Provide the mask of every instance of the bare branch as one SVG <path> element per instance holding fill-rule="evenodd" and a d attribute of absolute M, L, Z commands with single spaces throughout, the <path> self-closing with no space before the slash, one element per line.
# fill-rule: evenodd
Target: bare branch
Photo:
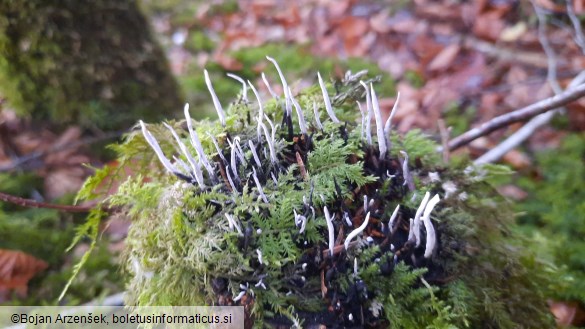
<path fill-rule="evenodd" d="M 444 120 L 443 119 L 439 119 L 438 121 L 438 125 L 440 133 L 443 152 L 443 160 L 444 164 L 449 162 L 450 154 L 448 146 L 449 138 L 450 138 L 451 128 L 447 128 Z"/>
<path fill-rule="evenodd" d="M 533 118 L 521 128 L 515 132 L 499 144 L 474 161 L 475 164 L 491 163 L 497 161 L 505 155 L 509 151 L 517 147 L 526 140 L 532 136 L 534 132 L 547 124 L 558 113 L 564 110 L 563 107 L 553 111 L 543 113 Z M 533 1 L 532 3 L 539 21 L 538 32 L 539 40 L 547 56 L 548 62 L 548 66 L 547 81 L 556 94 L 562 93 L 562 89 L 558 83 L 557 78 L 557 64 L 556 55 L 546 35 L 546 21 L 543 10 L 538 7 Z M 567 89 L 570 89 L 584 82 L 585 80 L 585 71 L 583 71 L 572 80 Z M 571 3 L 567 3 L 568 12 Z M 578 32 L 579 33 L 578 27 L 575 27 Z"/>
<path fill-rule="evenodd" d="M 585 83 L 573 88 L 569 89 L 559 94 L 532 104 L 521 109 L 498 116 L 482 124 L 478 127 L 474 128 L 455 138 L 449 142 L 449 148 L 451 151 L 463 146 L 480 137 L 488 134 L 496 130 L 517 122 L 527 120 L 535 116 L 549 111 L 569 103 L 585 96 Z"/>
<path fill-rule="evenodd" d="M 585 36 L 583 32 L 581 23 L 576 15 L 574 11 L 573 5 L 571 0 L 566 0 L 567 13 L 572 23 L 575 30 L 575 41 L 579 47 L 580 47 L 582 52 L 585 54 Z"/>
<path fill-rule="evenodd" d="M 40 202 L 30 199 L 26 199 L 8 194 L 0 192 L 0 200 L 6 202 L 18 205 L 23 207 L 34 208 L 39 208 L 54 209 L 67 212 L 81 212 L 85 213 L 89 211 L 95 207 L 89 206 L 63 205 Z"/>

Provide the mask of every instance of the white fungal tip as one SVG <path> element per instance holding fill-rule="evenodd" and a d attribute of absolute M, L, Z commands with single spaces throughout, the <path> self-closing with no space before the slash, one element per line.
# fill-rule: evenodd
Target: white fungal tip
<path fill-rule="evenodd" d="M 266 59 L 270 61 L 275 67 L 280 77 L 284 92 L 285 96 L 285 100 L 286 99 L 290 98 L 290 93 L 288 89 L 288 85 L 282 72 L 276 60 L 268 56 L 266 56 Z"/>
<path fill-rule="evenodd" d="M 392 121 L 396 113 L 398 105 L 400 98 L 400 92 L 398 92 L 397 95 L 396 100 L 394 104 L 390 114 L 385 124 L 384 128 L 384 132 L 387 137 L 390 133 L 392 124 Z"/>
<path fill-rule="evenodd" d="M 256 251 L 259 263 L 262 264 L 263 264 L 263 257 L 262 252 L 258 249 L 256 249 Z"/>
<path fill-rule="evenodd" d="M 390 230 L 392 230 L 394 226 L 395 221 L 400 207 L 400 205 L 397 205 L 397 206 L 393 212 L 389 221 L 389 226 Z"/>
<path fill-rule="evenodd" d="M 147 142 L 155 152 L 160 161 L 167 170 L 172 173 L 177 173 L 178 171 L 176 167 L 172 165 L 161 149 L 158 143 L 154 137 L 146 127 L 146 126 L 141 119 L 139 122 L 141 126 L 142 132 Z"/>
<path fill-rule="evenodd" d="M 436 244 L 436 235 L 433 224 L 430 219 L 430 214 L 436 205 L 440 200 L 438 193 L 428 202 L 425 208 L 423 216 L 423 221 L 425 226 L 426 234 L 426 243 L 424 257 L 429 258 L 431 257 Z"/>
<path fill-rule="evenodd" d="M 333 257 L 333 250 L 335 242 L 334 241 L 334 233 L 333 218 L 331 218 L 330 214 L 327 207 L 325 205 L 324 209 L 324 213 L 328 229 L 328 245 L 330 253 L 330 256 Z"/>
<path fill-rule="evenodd" d="M 333 111 L 329 96 L 324 83 L 319 72 L 318 73 L 318 79 L 320 87 L 321 88 L 325 106 L 327 112 L 331 119 L 334 123 L 338 123 L 340 122 Z"/>
<path fill-rule="evenodd" d="M 324 128 L 320 120 L 320 114 L 319 114 L 316 102 L 313 102 L 313 109 L 316 125 L 319 130 L 323 130 Z"/>
<path fill-rule="evenodd" d="M 374 89 L 372 84 L 370 84 L 371 98 L 373 111 L 374 111 L 376 126 L 379 150 L 380 154 L 380 158 L 384 158 L 387 152 L 386 139 L 384 132 L 384 128 L 382 125 L 382 119 L 379 105 L 377 97 Z"/>
<path fill-rule="evenodd" d="M 246 293 L 246 291 L 241 291 L 237 296 L 232 299 L 235 302 L 239 301 Z"/>
<path fill-rule="evenodd" d="M 226 126 L 225 115 L 222 107 L 212 85 L 209 75 L 207 70 L 204 70 L 204 75 L 206 84 L 210 93 L 211 94 L 213 103 L 219 118 L 220 122 L 224 128 Z"/>
<path fill-rule="evenodd" d="M 344 244 L 345 250 L 347 250 L 351 241 L 354 238 L 366 228 L 369 222 L 370 214 L 370 212 L 368 212 L 365 218 L 363 223 L 357 228 L 350 233 L 345 240 Z"/>

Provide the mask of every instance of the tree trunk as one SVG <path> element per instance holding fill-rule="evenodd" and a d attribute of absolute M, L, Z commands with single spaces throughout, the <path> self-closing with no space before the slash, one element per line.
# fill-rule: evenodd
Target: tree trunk
<path fill-rule="evenodd" d="M 147 22 L 134 0 L 97 0 L 93 1 L 61 0 L 34 1 L 20 0 L 0 0 L 0 84 L 0 93 L 19 114 L 30 116 L 34 119 L 51 121 L 58 124 L 78 123 L 86 127 L 115 128 L 124 128 L 142 118 L 146 120 L 157 120 L 181 109 L 181 99 L 178 85 L 170 73 L 164 54 L 153 38 Z"/>

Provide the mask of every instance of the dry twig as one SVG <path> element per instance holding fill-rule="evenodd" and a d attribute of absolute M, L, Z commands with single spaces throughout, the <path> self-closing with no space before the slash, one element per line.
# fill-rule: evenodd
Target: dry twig
<path fill-rule="evenodd" d="M 585 83 L 567 90 L 559 94 L 532 104 L 521 109 L 498 116 L 482 124 L 478 127 L 472 129 L 453 139 L 449 143 L 449 148 L 451 151 L 468 144 L 472 141 L 480 137 L 488 134 L 496 130 L 510 125 L 514 123 L 530 119 L 537 115 L 541 114 L 565 105 L 582 97 L 585 96 Z"/>
<path fill-rule="evenodd" d="M 508 152 L 517 147 L 531 136 L 537 130 L 548 123 L 556 114 L 566 109 L 562 108 L 540 114 L 535 117 L 501 143 L 474 161 L 475 164 L 489 163 L 497 161 L 501 158 Z M 556 55 L 546 35 L 546 18 L 542 9 L 533 2 L 532 3 L 538 18 L 538 37 L 540 42 L 547 57 L 548 64 L 547 81 L 557 96 L 562 90 L 557 79 L 557 64 Z M 567 89 L 571 89 L 585 81 L 585 71 L 583 71 L 572 80 Z M 576 42 L 578 43 L 579 37 L 584 35 L 579 25 L 574 25 L 577 34 Z M 566 6 L 570 17 L 572 8 L 570 2 Z"/>
<path fill-rule="evenodd" d="M 30 199 L 26 199 L 8 194 L 0 192 L 0 201 L 8 202 L 14 204 L 25 207 L 32 208 L 43 208 L 54 209 L 67 212 L 88 212 L 95 207 L 89 206 L 63 205 L 47 203 L 37 201 Z"/>

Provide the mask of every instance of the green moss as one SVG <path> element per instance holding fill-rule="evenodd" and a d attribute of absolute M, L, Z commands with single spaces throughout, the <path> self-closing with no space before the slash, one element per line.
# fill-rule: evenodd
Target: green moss
<path fill-rule="evenodd" d="M 504 171 L 499 166 L 465 170 L 470 164 L 461 162 L 458 167 L 444 168 L 435 152 L 436 145 L 417 131 L 391 138 L 393 147 L 389 155 L 380 158 L 377 144 L 369 145 L 362 135 L 354 98 L 362 88 L 356 81 L 336 84 L 340 94 L 331 98 L 347 100 L 334 108 L 336 116 L 347 121 L 337 124 L 327 117 L 320 89 L 313 86 L 296 95 L 308 124 L 308 134 L 300 134 L 294 109 L 290 133 L 279 101 L 265 99 L 264 112 L 275 123 L 283 124 L 275 130 L 275 160 L 270 156 L 264 136 L 258 141 L 256 124 L 251 121 L 257 114 L 256 104 L 233 103 L 226 112 L 226 128 L 215 122 L 200 122 L 195 125 L 203 147 L 215 167 L 212 175 L 204 171 L 205 189 L 187 178 L 178 179 L 156 165 L 145 166 L 140 172 L 143 177 L 130 178 L 118 194 L 109 197 L 109 201 L 124 208 L 132 219 L 125 257 L 129 279 L 129 303 L 140 305 L 244 305 L 250 321 L 257 327 L 324 324 L 349 326 L 407 328 L 541 328 L 553 325 L 545 303 L 544 291 L 550 286 L 549 267 L 520 246 L 524 243 L 509 229 L 512 214 L 489 183 L 491 178 Z M 409 235 L 409 219 L 413 218 L 425 192 L 439 195 L 441 201 L 430 217 L 438 235 L 438 245 L 429 257 L 424 257 L 427 235 L 422 231 L 419 247 Z M 121 165 L 156 161 L 143 136 L 137 130 L 128 135 L 125 144 L 117 146 Z M 158 125 L 147 126 L 169 157 L 177 151 L 169 131 Z M 330 258 L 328 226 L 325 207 L 335 216 L 333 232 L 339 252 Z M 408 168 L 416 184 L 414 192 L 406 186 L 400 149 L 410 154 Z M 365 221 L 367 211 L 370 221 L 345 251 L 342 243 L 349 233 Z M 397 205 L 401 206 L 393 234 L 383 228 Z M 244 161 L 231 151 L 227 138 L 235 142 L 237 136 L 242 146 Z M 84 187 L 84 195 L 91 196 L 101 179 L 93 179 Z M 188 145 L 184 122 L 170 122 Z M 324 128 L 317 128 L 312 107 L 315 100 Z M 259 146 L 259 167 L 248 145 L 249 140 Z M 303 232 L 295 212 L 308 218 Z M 218 139 L 221 156 L 209 138 L 209 133 Z M 235 173 L 230 167 L 232 155 L 237 163 Z M 374 201 L 365 210 L 364 197 Z M 263 193 L 254 181 L 253 169 L 262 188 Z M 440 176 L 440 181 L 429 178 L 435 173 Z M 271 130 L 268 120 L 263 123 Z"/>
<path fill-rule="evenodd" d="M 165 56 L 151 36 L 147 22 L 138 10 L 134 1 L 103 0 L 86 3 L 69 0 L 65 1 L 3 1 L 0 5 L 0 11 L 4 14 L 0 18 L 0 92 L 20 115 L 26 115 L 38 120 L 48 120 L 60 124 L 75 122 L 87 127 L 121 128 L 135 122 L 136 116 L 154 119 L 170 115 L 180 108 L 181 102 L 176 83 L 168 71 Z"/>
<path fill-rule="evenodd" d="M 411 84 L 414 88 L 421 88 L 423 87 L 425 83 L 424 78 L 421 74 L 421 73 L 411 70 L 409 70 L 405 72 L 404 76 L 405 80 Z"/>
<path fill-rule="evenodd" d="M 443 112 L 443 117 L 448 127 L 452 127 L 451 135 L 457 136 L 463 133 L 469 129 L 471 124 L 476 116 L 477 109 L 472 106 L 468 106 L 464 107 L 456 102 L 452 102 L 446 106 Z"/>
<path fill-rule="evenodd" d="M 79 261 L 68 255 L 66 251 L 76 235 L 76 225 L 83 219 L 79 216 L 74 216 L 63 214 L 51 209 L 44 209 L 24 208 L 2 203 L 0 207 L 0 249 L 6 249 L 24 252 L 47 263 L 48 269 L 36 275 L 27 285 L 28 291 L 27 297 L 23 298 L 19 295 L 7 303 L 14 305 L 57 305 L 59 294 L 72 275 L 73 271 L 73 264 Z M 102 242 L 97 245 L 95 256 L 90 259 L 72 286 L 64 303 L 73 305 L 91 300 L 98 296 L 122 290 L 123 282 L 117 268 L 118 264 L 107 249 L 107 243 Z M 16 175 L 9 175 L 1 174 L 0 181 L 4 192 L 23 197 L 29 198 L 31 193 L 42 185 L 42 180 L 30 174 Z"/>
<path fill-rule="evenodd" d="M 215 43 L 202 31 L 195 30 L 190 32 L 188 38 L 185 43 L 184 47 L 188 50 L 193 52 L 204 51 L 212 51 L 215 47 Z"/>
<path fill-rule="evenodd" d="M 585 243 L 581 240 L 585 230 L 585 224 L 582 220 L 582 215 L 585 211 L 585 192 L 583 188 L 585 184 L 585 134 L 571 134 L 565 138 L 560 148 L 540 153 L 536 158 L 536 164 L 539 168 L 537 173 L 528 173 L 519 179 L 518 183 L 525 190 L 529 192 L 529 198 L 515 207 L 521 214 L 517 220 L 522 224 L 529 235 L 536 235 L 541 241 L 541 252 L 565 270 L 564 274 L 558 281 L 559 285 L 553 294 L 555 298 L 567 300 L 578 300 L 585 305 L 585 261 L 582 256 L 585 250 Z"/>

